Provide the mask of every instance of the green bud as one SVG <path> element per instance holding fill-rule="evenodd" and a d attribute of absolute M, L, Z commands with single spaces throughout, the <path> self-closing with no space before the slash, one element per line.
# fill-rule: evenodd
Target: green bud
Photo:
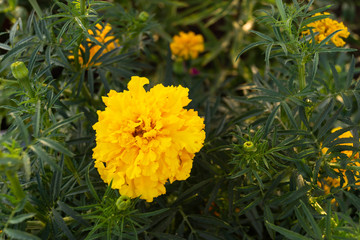
<path fill-rule="evenodd" d="M 18 80 L 22 80 L 28 78 L 28 76 L 29 72 L 27 68 L 23 62 L 18 61 L 11 64 L 11 70 L 14 77 Z"/>
<path fill-rule="evenodd" d="M 248 141 L 244 143 L 243 146 L 245 151 L 248 152 L 255 152 L 257 149 L 253 142 L 252 141 Z"/>
<path fill-rule="evenodd" d="M 342 71 L 342 67 L 339 65 L 335 65 L 335 68 L 338 73 Z"/>
<path fill-rule="evenodd" d="M 147 12 L 143 11 L 138 15 L 140 16 L 138 16 L 140 21 L 144 22 L 148 20 L 149 16 L 149 14 Z"/>
<path fill-rule="evenodd" d="M 131 199 L 129 197 L 125 196 L 121 196 L 117 199 L 116 203 L 116 207 L 121 211 L 126 210 L 131 204 Z"/>
<path fill-rule="evenodd" d="M 34 97 L 34 92 L 32 88 L 31 87 L 28 75 L 29 75 L 29 72 L 27 68 L 23 62 L 18 61 L 11 64 L 11 69 L 13 76 L 17 79 L 19 83 L 31 97 Z"/>

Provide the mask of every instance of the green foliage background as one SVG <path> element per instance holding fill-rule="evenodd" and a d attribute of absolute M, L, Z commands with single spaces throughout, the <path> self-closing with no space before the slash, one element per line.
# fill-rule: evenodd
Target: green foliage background
<path fill-rule="evenodd" d="M 117 1 L 22 1 L 8 0 L 2 5 L 0 19 L 2 25 L 0 75 L 1 128 L 0 143 L 0 238 L 5 239 L 352 239 L 358 238 L 360 231 L 359 167 L 352 163 L 357 162 L 359 149 L 360 87 L 358 80 L 359 17 L 356 13 L 360 7 L 357 1 L 318 1 L 244 0 L 220 1 L 201 0 L 187 1 L 153 0 Z M 135 198 L 126 209 L 119 210 L 115 205 L 120 194 L 103 183 L 94 167 L 91 149 L 96 145 L 92 126 L 97 120 L 96 111 L 105 109 L 101 99 L 111 89 L 123 91 L 132 75 L 144 76 L 150 79 L 150 84 L 183 85 L 190 89 L 191 107 L 197 110 L 205 119 L 207 137 L 203 149 L 196 155 L 191 175 L 187 180 L 167 185 L 167 194 L 157 197 L 152 204 Z M 337 48 L 324 42 L 312 44 L 302 38 L 301 32 L 307 24 L 318 19 L 309 16 L 327 10 L 342 20 L 351 32 L 346 48 Z M 82 68 L 76 57 L 80 44 L 88 38 L 93 39 L 88 32 L 99 22 L 107 22 L 113 26 L 113 33 L 121 43 L 121 47 L 100 57 L 98 66 Z M 172 37 L 180 31 L 191 31 L 204 35 L 206 52 L 197 59 L 184 62 L 175 61 L 168 47 Z M 25 89 L 12 76 L 10 66 L 15 61 L 24 61 L 29 71 L 29 80 L 33 93 Z M 328 176 L 341 179 L 341 186 L 335 188 L 326 196 L 317 181 Z M 337 139 L 341 134 L 351 130 L 354 138 Z M 195 75 L 188 73 L 192 67 L 200 71 Z M 344 154 L 345 149 L 354 152 L 351 158 Z M 250 149 L 243 145 L 250 142 L 255 146 Z M 67 58 L 75 52 L 75 62 Z M 345 176 L 351 188 L 343 185 Z M 332 129 L 339 126 L 343 129 L 332 133 Z M 330 148 L 326 154 L 321 151 L 323 147 Z M 343 175 L 337 169 L 346 169 Z M 352 142 L 352 146 L 339 145 Z M 339 159 L 335 164 L 329 161 Z"/>

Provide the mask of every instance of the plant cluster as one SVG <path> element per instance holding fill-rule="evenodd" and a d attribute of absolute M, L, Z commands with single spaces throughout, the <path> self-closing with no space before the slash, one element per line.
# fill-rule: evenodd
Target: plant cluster
<path fill-rule="evenodd" d="M 0 145 L 0 239 L 304 239 L 357 239 L 360 233 L 360 167 L 359 150 L 360 92 L 358 60 L 359 34 L 356 11 L 360 7 L 357 1 L 347 0 L 328 5 L 327 1 L 244 0 L 222 1 L 199 0 L 189 1 L 121 1 L 72 0 L 44 2 L 33 0 L 27 2 L 8 0 L 0 9 L 0 23 L 3 27 L 0 37 L 0 118 L 1 122 Z M 24 11 L 20 19 L 17 8 Z"/>

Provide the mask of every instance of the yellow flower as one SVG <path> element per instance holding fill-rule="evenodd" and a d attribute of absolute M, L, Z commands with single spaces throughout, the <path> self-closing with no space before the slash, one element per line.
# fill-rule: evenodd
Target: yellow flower
<path fill-rule="evenodd" d="M 315 21 L 307 25 L 307 27 L 311 28 L 314 33 L 318 33 L 315 37 L 316 42 L 320 42 L 323 40 L 328 36 L 334 32 L 338 30 L 342 30 L 338 32 L 331 38 L 331 40 L 337 47 L 341 47 L 345 45 L 345 41 L 341 38 L 347 38 L 350 34 L 347 27 L 345 27 L 343 23 L 329 18 L 325 18 L 317 21 Z M 326 12 L 322 13 L 324 14 L 318 13 L 317 13 L 311 17 L 317 16 L 324 15 L 330 15 L 330 13 Z M 310 35 L 310 30 L 307 30 L 302 32 L 302 34 L 306 35 Z"/>
<path fill-rule="evenodd" d="M 324 190 L 325 194 L 329 194 L 332 188 L 340 187 L 340 178 L 339 178 L 325 177 L 327 178 L 320 179 L 318 182 L 318 186 L 322 188 Z M 334 169 L 335 172 L 340 173 L 342 174 L 344 181 L 344 182 L 343 186 L 347 187 L 348 183 L 348 180 L 345 174 L 345 170 L 341 169 Z M 352 132 L 348 131 L 339 136 L 339 138 L 353 138 Z M 345 154 L 350 158 L 351 158 L 354 152 L 350 151 L 346 150 L 341 152 Z M 360 162 L 356 161 L 353 162 L 348 165 L 353 166 L 360 166 Z M 353 146 L 353 144 L 351 143 L 344 143 L 338 145 L 344 145 Z M 328 148 L 323 148 L 322 151 L 324 155 L 327 152 Z M 353 157 L 357 160 L 359 160 L 359 155 L 358 153 Z M 341 129 L 340 127 L 332 130 L 332 132 L 334 132 Z M 338 159 L 332 159 L 331 162 L 336 163 Z M 356 182 L 355 185 L 359 185 L 360 187 L 360 182 Z M 360 180 L 360 179 L 355 176 L 355 180 Z M 336 202 L 333 198 L 332 203 Z M 349 190 L 350 188 L 351 187 L 346 188 Z"/>
<path fill-rule="evenodd" d="M 199 53 L 203 52 L 204 50 L 204 41 L 203 36 L 199 34 L 195 34 L 195 33 L 191 31 L 187 33 L 184 32 L 180 32 L 180 34 L 173 37 L 173 42 L 171 42 L 170 47 L 171 50 L 173 55 L 180 58 L 187 60 L 191 58 L 194 59 L 198 57 Z"/>
<path fill-rule="evenodd" d="M 109 184 L 112 180 L 112 188 L 119 189 L 120 194 L 133 198 L 138 197 L 150 202 L 156 197 L 166 192 L 164 185 L 167 181 L 171 183 L 176 180 L 184 180 L 189 177 L 192 166 L 192 160 L 197 152 L 202 148 L 205 136 L 203 119 L 199 117 L 197 112 L 191 109 L 187 110 L 183 108 L 189 104 L 188 89 L 181 86 L 176 87 L 172 86 L 166 87 L 161 84 L 156 85 L 149 91 L 145 91 L 143 86 L 149 83 L 148 78 L 133 76 L 128 84 L 128 90 L 120 93 L 113 90 L 109 92 L 108 97 L 102 97 L 106 107 L 104 111 L 98 111 L 99 120 L 93 127 L 96 132 L 96 146 L 93 150 L 93 157 L 95 161 L 95 166 L 104 182 Z"/>
<path fill-rule="evenodd" d="M 84 57 L 86 49 L 81 43 L 79 50 L 78 55 L 80 65 L 84 68 L 87 68 L 91 66 L 97 66 L 102 63 L 96 61 L 102 56 L 102 55 L 118 47 L 119 47 L 119 41 L 115 37 L 110 34 L 112 28 L 110 24 L 106 24 L 104 28 L 99 22 L 95 27 L 95 34 L 90 28 L 88 31 L 89 34 L 93 36 L 99 42 L 105 45 L 105 47 L 100 46 L 93 42 L 89 39 L 86 40 L 87 48 L 89 49 L 89 53 L 88 60 L 84 63 Z M 94 59 L 95 55 L 101 50 L 102 52 Z M 74 59 L 74 55 L 70 55 L 68 59 Z"/>

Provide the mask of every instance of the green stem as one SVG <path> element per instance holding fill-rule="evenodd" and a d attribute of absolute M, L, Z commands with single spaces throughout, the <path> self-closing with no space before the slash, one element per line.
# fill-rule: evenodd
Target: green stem
<path fill-rule="evenodd" d="M 85 15 L 86 5 L 86 0 L 80 0 L 80 7 L 81 15 Z"/>
<path fill-rule="evenodd" d="M 26 196 L 26 195 L 21 186 L 18 177 L 17 173 L 9 170 L 10 171 L 6 171 L 6 175 L 8 179 L 10 182 L 10 188 L 12 192 L 18 200 L 23 200 Z M 47 219 L 46 216 L 45 216 L 35 209 L 33 205 L 32 205 L 28 202 L 26 202 L 24 207 L 27 212 L 34 213 L 36 214 L 36 217 L 44 223 L 47 223 Z"/>
<path fill-rule="evenodd" d="M 300 61 L 298 61 L 298 70 L 299 86 L 300 90 L 303 90 L 306 86 L 306 82 L 305 67 L 305 63 L 302 58 L 302 60 Z"/>
<path fill-rule="evenodd" d="M 41 9 L 36 0 L 29 0 L 30 3 L 33 8 L 40 18 L 42 18 L 43 14 L 42 10 Z"/>

